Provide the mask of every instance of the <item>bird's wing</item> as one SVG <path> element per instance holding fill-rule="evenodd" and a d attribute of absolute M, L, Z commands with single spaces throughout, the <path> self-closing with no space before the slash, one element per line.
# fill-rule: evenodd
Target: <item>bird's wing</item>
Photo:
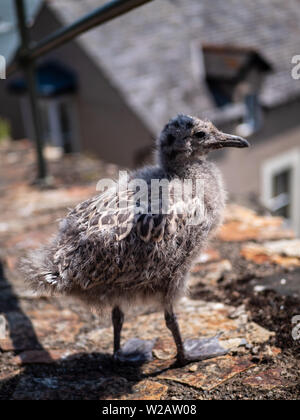
<path fill-rule="evenodd" d="M 79 204 L 62 222 L 60 230 L 60 238 L 53 260 L 62 282 L 68 287 L 73 287 L 74 282 L 86 290 L 91 287 L 106 279 L 110 281 L 117 279 L 121 272 L 123 262 L 114 257 L 113 253 L 117 242 L 128 239 L 132 241 L 139 239 L 146 243 L 157 243 L 163 240 L 168 241 L 174 239 L 179 232 L 187 232 L 197 209 L 197 204 L 190 201 L 171 203 L 167 213 L 150 213 L 145 207 L 141 213 L 136 213 L 137 208 L 134 202 L 135 192 L 127 190 L 120 195 L 116 195 L 114 191 L 107 191 L 99 196 Z M 120 204 L 128 199 L 127 208 L 121 208 Z"/>
<path fill-rule="evenodd" d="M 93 210 L 89 215 L 87 228 L 87 232 L 91 234 L 106 234 L 114 240 L 124 240 L 132 231 L 145 242 L 159 242 L 163 239 L 165 235 L 174 235 L 180 228 L 194 224 L 199 212 L 200 204 L 197 199 L 191 202 L 180 201 L 175 203 L 170 200 L 167 211 L 163 212 L 161 200 L 158 206 L 159 211 L 156 213 L 151 212 L 151 199 L 144 200 L 140 198 L 137 206 L 135 191 L 128 189 L 120 193 L 113 190 L 109 190 L 97 197 L 93 204 Z"/>
<path fill-rule="evenodd" d="M 111 189 L 98 196 L 93 203 L 93 208 L 88 217 L 87 232 L 89 234 L 103 234 L 111 237 L 115 240 L 121 240 L 128 236 L 134 226 L 135 216 L 135 210 L 132 204 L 133 191 L 127 190 L 117 193 L 115 189 Z"/>

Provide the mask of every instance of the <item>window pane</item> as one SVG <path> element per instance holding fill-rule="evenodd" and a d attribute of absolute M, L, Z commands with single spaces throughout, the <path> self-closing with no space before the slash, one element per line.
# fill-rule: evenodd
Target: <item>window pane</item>
<path fill-rule="evenodd" d="M 290 211 L 291 209 L 291 170 L 287 170 L 273 177 L 273 196 L 277 203 L 276 214 L 287 219 L 289 219 L 291 215 Z"/>
<path fill-rule="evenodd" d="M 292 171 L 288 170 L 279 174 L 274 177 L 274 196 L 277 196 L 284 193 L 290 194 L 290 186 L 291 172 Z"/>

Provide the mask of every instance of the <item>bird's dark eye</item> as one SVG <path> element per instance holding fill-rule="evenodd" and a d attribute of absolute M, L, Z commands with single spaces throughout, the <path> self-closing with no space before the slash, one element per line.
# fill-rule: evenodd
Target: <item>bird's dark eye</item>
<path fill-rule="evenodd" d="M 206 132 L 202 131 L 198 131 L 200 132 L 197 132 L 193 135 L 197 138 L 200 139 L 204 139 L 206 136 Z"/>
<path fill-rule="evenodd" d="M 174 136 L 171 134 L 170 133 L 167 137 L 167 141 L 168 145 L 171 145 L 175 140 L 175 136 Z"/>

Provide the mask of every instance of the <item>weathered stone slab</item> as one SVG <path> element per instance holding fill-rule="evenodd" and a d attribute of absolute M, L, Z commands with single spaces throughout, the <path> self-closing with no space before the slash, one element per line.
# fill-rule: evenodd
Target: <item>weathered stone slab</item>
<path fill-rule="evenodd" d="M 193 338 L 202 338 L 213 337 L 221 333 L 220 340 L 221 346 L 223 341 L 228 343 L 227 340 L 234 339 L 245 340 L 250 344 L 260 344 L 269 340 L 275 333 L 268 331 L 256 324 L 248 321 L 247 315 L 244 309 L 234 316 L 232 315 L 237 309 L 221 303 L 206 302 L 198 300 L 192 300 L 188 298 L 182 298 L 178 304 L 177 309 L 178 318 L 184 339 Z M 145 315 L 141 315 L 132 320 L 125 321 L 122 333 L 123 341 L 136 337 L 145 340 L 149 340 L 158 339 L 154 347 L 154 355 L 161 360 L 170 360 L 176 355 L 176 349 L 171 335 L 165 324 L 164 317 L 162 312 L 156 312 Z M 111 352 L 112 348 L 113 337 L 112 328 L 110 327 L 90 331 L 85 338 L 93 342 L 99 349 Z"/>
<path fill-rule="evenodd" d="M 261 264 L 270 263 L 279 265 L 285 267 L 300 267 L 300 241 L 282 241 L 268 242 L 261 245 L 253 243 L 246 244 L 241 251 L 242 256 L 249 261 L 253 261 L 257 264 Z"/>
<path fill-rule="evenodd" d="M 226 212 L 225 222 L 218 234 L 219 239 L 226 242 L 244 242 L 253 240 L 261 242 L 264 241 L 280 239 L 294 239 L 295 235 L 293 231 L 285 229 L 283 225 L 283 219 L 279 218 L 258 216 L 255 212 L 246 208 L 235 205 L 229 205 Z"/>
<path fill-rule="evenodd" d="M 0 348 L 4 351 L 41 349 L 41 347 L 48 348 L 56 348 L 60 344 L 65 346 L 71 343 L 75 342 L 76 336 L 79 332 L 83 324 L 80 321 L 78 315 L 68 309 L 60 310 L 50 304 L 46 304 L 42 309 L 29 311 L 25 314 L 16 311 L 12 312 L 8 312 L 5 316 L 8 327 L 6 337 L 0 340 Z"/>
<path fill-rule="evenodd" d="M 116 398 L 112 395 L 105 398 L 105 399 L 110 400 L 160 400 L 166 393 L 168 389 L 167 385 L 152 381 L 148 380 L 143 380 L 133 386 L 130 392 L 120 396 L 120 397 Z"/>
<path fill-rule="evenodd" d="M 250 357 L 238 357 L 227 356 L 216 359 L 217 361 L 213 360 L 209 361 L 201 362 L 192 366 L 192 372 L 188 366 L 182 369 L 171 369 L 157 377 L 160 379 L 170 380 L 204 390 L 209 391 L 213 389 L 232 378 L 238 374 L 247 370 L 255 366 Z"/>
<path fill-rule="evenodd" d="M 280 388 L 287 387 L 292 385 L 289 380 L 284 377 L 281 370 L 275 368 L 273 369 L 269 369 L 265 371 L 256 373 L 249 376 L 243 380 L 243 384 L 250 387 L 254 388 L 258 388 L 262 390 L 271 390 L 275 388 Z"/>

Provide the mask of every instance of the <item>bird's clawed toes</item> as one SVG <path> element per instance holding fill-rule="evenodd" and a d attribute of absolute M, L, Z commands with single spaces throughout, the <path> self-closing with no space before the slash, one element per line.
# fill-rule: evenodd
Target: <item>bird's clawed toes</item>
<path fill-rule="evenodd" d="M 222 347 L 219 341 L 218 336 L 215 337 L 202 339 L 189 339 L 184 342 L 184 352 L 177 355 L 177 363 L 182 366 L 192 362 L 199 361 L 216 357 L 226 355 L 229 351 Z"/>
<path fill-rule="evenodd" d="M 153 360 L 152 351 L 156 340 L 141 340 L 137 338 L 133 338 L 125 343 L 123 347 L 114 354 L 114 359 L 117 363 L 140 364 Z"/>

